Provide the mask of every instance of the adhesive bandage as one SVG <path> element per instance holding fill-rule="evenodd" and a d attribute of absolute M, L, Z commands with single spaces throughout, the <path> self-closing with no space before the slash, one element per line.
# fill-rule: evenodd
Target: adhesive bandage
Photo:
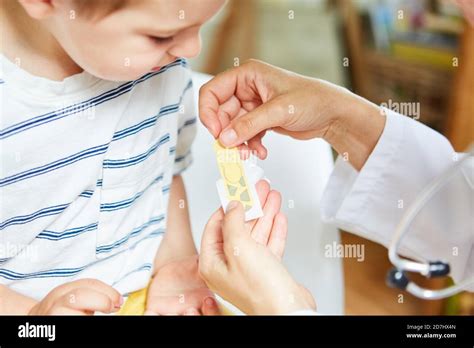
<path fill-rule="evenodd" d="M 263 171 L 257 166 L 247 161 L 242 161 L 237 148 L 223 148 L 217 140 L 214 145 L 214 149 L 216 153 L 217 162 L 221 177 L 216 183 L 218 192 L 222 207 L 225 211 L 229 202 L 234 200 L 240 202 L 243 206 L 245 210 L 245 221 L 253 220 L 262 216 L 263 214 L 260 202 L 256 190 L 255 185 L 263 176 Z"/>

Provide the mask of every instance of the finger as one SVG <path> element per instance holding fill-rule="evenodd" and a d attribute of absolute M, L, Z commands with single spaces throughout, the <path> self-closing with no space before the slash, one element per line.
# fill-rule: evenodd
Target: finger
<path fill-rule="evenodd" d="M 267 200 L 268 195 L 270 192 L 270 185 L 267 180 L 259 180 L 255 185 L 257 193 L 261 206 L 264 206 Z"/>
<path fill-rule="evenodd" d="M 248 148 L 252 150 L 252 154 L 255 154 L 258 158 L 262 159 L 262 160 L 266 158 L 267 154 L 267 150 L 264 145 L 263 147 L 262 141 L 262 137 L 263 138 L 266 132 L 267 131 L 263 131 L 258 134 L 254 137 L 248 140 Z"/>
<path fill-rule="evenodd" d="M 199 110 L 200 120 L 216 139 L 217 138 L 222 129 L 218 116 L 219 108 L 222 105 L 233 96 L 237 87 L 238 74 L 237 69 L 232 69 L 219 74 L 200 88 L 199 95 Z"/>
<path fill-rule="evenodd" d="M 215 212 L 213 213 L 205 227 L 201 240 L 201 245 L 200 260 L 201 262 L 204 258 L 211 257 L 216 253 L 216 246 L 220 245 L 223 241 L 221 226 L 222 222 L 224 218 L 224 213 L 221 207 Z"/>
<path fill-rule="evenodd" d="M 261 143 L 261 140 L 257 140 L 253 138 L 249 141 L 249 143 L 248 147 L 251 149 L 251 153 L 256 156 L 261 160 L 263 160 L 267 158 L 268 152 L 267 148 Z"/>
<path fill-rule="evenodd" d="M 226 102 L 219 106 L 218 115 L 219 121 L 222 128 L 226 127 L 230 124 L 231 120 L 239 115 L 242 107 L 240 102 L 238 98 L 233 94 Z"/>
<path fill-rule="evenodd" d="M 225 216 L 223 221 L 222 228 L 223 237 L 224 245 L 224 250 L 226 255 L 233 250 L 234 245 L 232 244 L 243 236 L 246 229 L 244 218 L 245 218 L 244 211 L 243 207 L 241 203 L 237 201 L 231 201 L 227 207 Z"/>
<path fill-rule="evenodd" d="M 276 215 L 280 210 L 281 206 L 281 196 L 279 192 L 272 190 L 269 194 L 267 200 L 263 209 L 263 215 L 256 223 L 251 233 L 252 238 L 258 243 L 263 245 L 267 245 L 268 241 L 272 228 L 274 219 Z"/>
<path fill-rule="evenodd" d="M 120 307 L 123 303 L 123 298 L 119 292 L 109 285 L 103 282 L 96 279 L 81 279 L 66 284 L 62 288 L 62 294 L 67 293 L 74 289 L 79 288 L 88 288 L 104 294 L 108 296 L 115 306 Z"/>
<path fill-rule="evenodd" d="M 271 128 L 283 125 L 288 115 L 284 101 L 278 97 L 263 104 L 246 114 L 231 121 L 231 124 L 222 131 L 219 136 L 219 140 L 221 144 L 227 147 L 234 147 L 247 141 L 261 132 Z"/>
<path fill-rule="evenodd" d="M 271 252 L 280 259 L 283 257 L 284 252 L 286 244 L 288 227 L 288 224 L 286 216 L 280 212 L 275 217 L 273 224 L 272 230 L 267 245 Z"/>
<path fill-rule="evenodd" d="M 259 200 L 262 207 L 264 207 L 269 193 L 270 193 L 270 185 L 267 180 L 259 180 L 255 185 L 258 197 Z M 252 230 L 258 220 L 256 219 L 248 222 L 247 221 L 248 228 L 249 226 L 249 231 L 253 231 Z"/>
<path fill-rule="evenodd" d="M 203 315 L 208 316 L 214 316 L 219 315 L 221 314 L 219 308 L 215 299 L 211 297 L 207 297 L 203 302 L 202 311 Z"/>
<path fill-rule="evenodd" d="M 63 306 L 72 309 L 83 311 L 89 311 L 93 312 L 98 311 L 104 313 L 109 313 L 118 311 L 120 308 L 120 306 L 115 306 L 111 300 L 110 297 L 103 293 L 90 288 L 79 288 L 75 289 L 63 296 L 59 302 Z"/>
<path fill-rule="evenodd" d="M 223 247 L 222 224 L 224 217 L 224 213 L 221 207 L 210 218 L 204 230 L 201 241 L 200 255 L 199 257 L 198 266 L 199 274 L 204 281 L 208 284 L 212 282 L 211 278 L 215 276 L 215 270 L 218 269 L 223 273 L 223 266 L 225 266 L 225 257 Z"/>
<path fill-rule="evenodd" d="M 249 148 L 246 144 L 242 144 L 238 146 L 237 149 L 239 153 L 241 160 L 245 161 L 246 160 L 250 157 L 250 154 L 251 152 Z"/>

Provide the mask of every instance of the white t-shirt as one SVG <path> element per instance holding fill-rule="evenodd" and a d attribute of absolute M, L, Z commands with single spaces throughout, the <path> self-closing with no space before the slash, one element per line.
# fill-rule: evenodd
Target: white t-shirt
<path fill-rule="evenodd" d="M 60 82 L 33 76 L 1 56 L 0 95 L 1 108 L 0 129 L 0 282 L 13 290 L 39 300 L 58 285 L 82 278 L 95 278 L 113 286 L 123 294 L 146 287 L 153 270 L 153 261 L 165 230 L 168 198 L 172 177 L 186 168 L 191 162 L 190 147 L 195 134 L 196 112 L 193 100 L 191 73 L 185 60 L 179 59 L 157 71 L 148 73 L 135 81 L 125 82 L 112 82 L 99 79 L 85 72 L 67 78 Z"/>

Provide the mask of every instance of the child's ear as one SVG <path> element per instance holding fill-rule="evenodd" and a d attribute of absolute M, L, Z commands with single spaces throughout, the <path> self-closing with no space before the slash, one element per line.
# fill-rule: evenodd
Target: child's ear
<path fill-rule="evenodd" d="M 54 11 L 53 0 L 18 0 L 28 14 L 33 18 L 39 20 L 44 19 L 51 15 Z"/>

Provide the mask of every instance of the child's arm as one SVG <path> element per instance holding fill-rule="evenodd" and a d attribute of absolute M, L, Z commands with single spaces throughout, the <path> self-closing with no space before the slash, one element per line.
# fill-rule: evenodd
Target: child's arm
<path fill-rule="evenodd" d="M 23 315 L 28 314 L 31 309 L 37 302 L 31 298 L 22 295 L 14 291 L 3 285 L 0 285 L 0 315 Z"/>
<path fill-rule="evenodd" d="M 190 223 L 184 186 L 181 176 L 175 176 L 171 188 L 168 211 L 167 231 L 156 256 L 154 274 L 148 290 L 145 314 L 180 315 L 196 315 L 202 313 L 213 315 L 219 314 L 219 309 L 212 293 L 201 278 L 198 271 L 198 258 L 191 232 Z"/>
<path fill-rule="evenodd" d="M 186 194 L 183 180 L 181 175 L 173 176 L 169 200 L 166 233 L 155 258 L 155 272 L 166 263 L 196 255 L 197 251 L 192 236 Z"/>

